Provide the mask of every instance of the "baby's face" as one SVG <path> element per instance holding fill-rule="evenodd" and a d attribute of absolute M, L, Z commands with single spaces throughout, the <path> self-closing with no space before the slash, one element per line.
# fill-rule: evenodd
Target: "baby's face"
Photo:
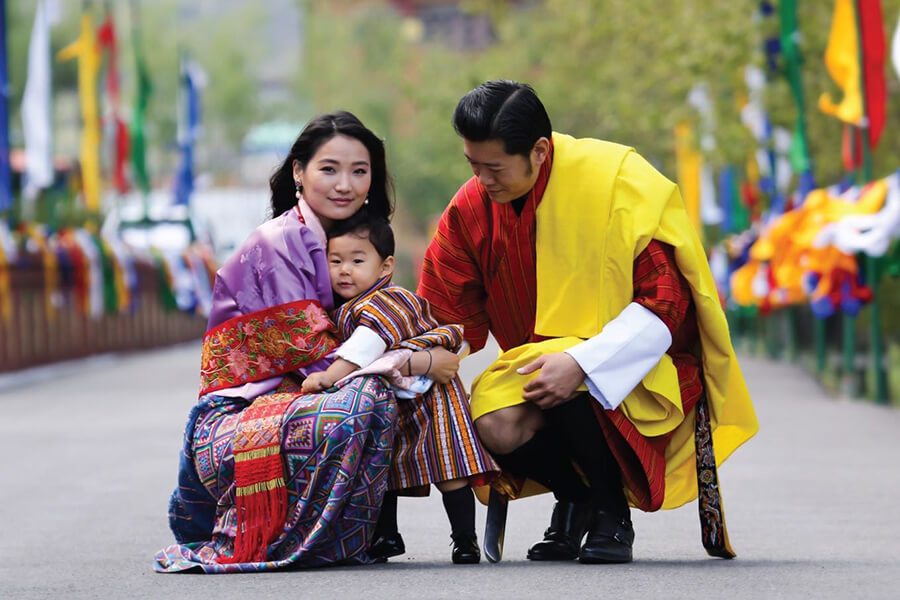
<path fill-rule="evenodd" d="M 328 242 L 328 250 L 329 272 L 333 290 L 340 298 L 349 299 L 356 297 L 369 289 L 381 278 L 392 273 L 393 267 L 393 257 L 381 258 L 367 235 L 361 236 L 356 233 L 350 233 L 332 238 Z"/>

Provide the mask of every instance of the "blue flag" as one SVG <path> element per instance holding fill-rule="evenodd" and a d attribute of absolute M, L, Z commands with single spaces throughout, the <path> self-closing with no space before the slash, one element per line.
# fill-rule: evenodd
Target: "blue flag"
<path fill-rule="evenodd" d="M 180 155 L 179 163 L 176 173 L 174 187 L 175 204 L 182 205 L 188 205 L 194 188 L 193 159 L 193 153 L 194 145 L 199 135 L 201 115 L 200 96 L 200 90 L 205 84 L 205 73 L 191 59 L 183 59 L 181 69 L 178 133 L 178 143 Z"/>
<path fill-rule="evenodd" d="M 735 183 L 734 181 L 735 175 L 733 166 L 726 166 L 720 170 L 719 177 L 719 192 L 720 204 L 722 212 L 722 220 L 720 224 L 721 229 L 725 234 L 734 232 L 734 221 L 733 217 L 735 197 L 734 196 Z"/>
<path fill-rule="evenodd" d="M 10 90 L 7 69 L 7 39 L 6 6 L 5 0 L 0 0 L 0 212 L 12 208 L 12 193 L 10 161 L 9 128 L 9 102 Z"/>

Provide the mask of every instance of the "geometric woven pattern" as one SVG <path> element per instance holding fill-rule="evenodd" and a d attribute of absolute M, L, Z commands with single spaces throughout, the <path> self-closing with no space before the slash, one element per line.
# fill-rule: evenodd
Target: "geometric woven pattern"
<path fill-rule="evenodd" d="M 287 518 L 281 535 L 269 545 L 266 562 L 221 565 L 216 558 L 231 555 L 234 543 L 235 529 L 232 441 L 240 412 L 249 405 L 246 400 L 209 395 L 202 397 L 189 422 L 178 487 L 172 496 L 170 521 L 177 540 L 181 540 L 156 554 L 154 568 L 161 572 L 201 571 L 206 572 L 244 572 L 277 569 L 288 565 L 319 566 L 334 564 L 362 564 L 371 562 L 365 551 L 370 540 L 387 485 L 387 475 L 390 470 L 396 403 L 380 377 L 356 377 L 331 394 L 297 395 L 284 413 L 282 427 L 282 452 L 288 496 Z M 198 534 L 201 512 L 215 506 L 211 525 Z M 206 503 L 195 500 L 206 497 Z"/>

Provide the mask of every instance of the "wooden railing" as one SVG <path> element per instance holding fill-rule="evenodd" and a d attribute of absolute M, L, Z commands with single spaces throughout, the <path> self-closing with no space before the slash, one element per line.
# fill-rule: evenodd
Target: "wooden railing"
<path fill-rule="evenodd" d="M 161 299 L 160 275 L 157 265 L 139 262 L 136 266 L 139 284 L 129 312 L 120 314 L 104 314 L 99 317 L 88 316 L 76 307 L 74 287 L 60 286 L 56 308 L 49 317 L 46 305 L 47 291 L 43 269 L 39 255 L 26 255 L 23 259 L 9 266 L 12 315 L 6 320 L 0 313 L 0 373 L 99 353 L 122 352 L 168 345 L 200 338 L 205 328 L 206 318 L 165 307 Z"/>

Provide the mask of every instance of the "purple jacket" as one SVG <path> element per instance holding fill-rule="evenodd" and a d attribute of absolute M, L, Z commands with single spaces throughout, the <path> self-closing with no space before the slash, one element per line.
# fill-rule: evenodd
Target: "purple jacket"
<path fill-rule="evenodd" d="M 326 311 L 333 309 L 333 296 L 329 276 L 324 241 L 316 230 L 322 231 L 316 220 L 312 227 L 301 221 L 297 210 L 293 209 L 258 227 L 218 271 L 214 285 L 212 305 L 207 327 L 212 328 L 229 319 L 289 302 L 305 299 L 319 300 Z M 281 376 L 216 391 L 217 395 L 251 399 L 276 388 L 282 380 Z M 323 359 L 296 371 L 302 375 L 323 370 L 331 363 L 330 359 Z M 307 224 L 316 219 L 313 213 L 304 206 L 303 214 Z"/>

